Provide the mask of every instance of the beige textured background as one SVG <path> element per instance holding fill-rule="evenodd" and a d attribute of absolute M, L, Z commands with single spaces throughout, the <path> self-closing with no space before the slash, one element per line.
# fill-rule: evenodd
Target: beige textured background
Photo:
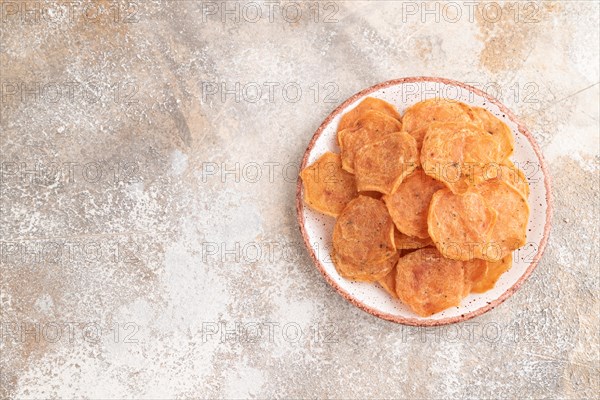
<path fill-rule="evenodd" d="M 0 288 L 0 398 L 342 397 L 347 398 L 597 398 L 600 392 L 598 215 L 599 211 L 599 4 L 592 1 L 487 4 L 402 2 L 398 1 L 295 3 L 168 1 L 108 2 L 58 2 L 59 7 L 39 2 L 0 1 L 0 79 L 1 83 Z M 381 321 L 349 305 L 324 282 L 303 248 L 295 220 L 294 193 L 298 163 L 313 132 L 334 107 L 353 93 L 380 81 L 412 75 L 434 75 L 469 82 L 500 98 L 529 126 L 542 147 L 553 178 L 555 209 L 550 246 L 534 274 L 516 294 L 496 309 L 472 321 L 450 327 L 418 329 Z"/>

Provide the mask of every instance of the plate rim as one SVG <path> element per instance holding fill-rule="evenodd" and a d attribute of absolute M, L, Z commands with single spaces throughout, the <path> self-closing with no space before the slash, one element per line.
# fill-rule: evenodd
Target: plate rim
<path fill-rule="evenodd" d="M 406 325 L 424 327 L 446 325 L 466 321 L 481 315 L 493 309 L 514 294 L 530 276 L 537 266 L 546 248 L 550 233 L 553 210 L 553 202 L 551 188 L 551 177 L 548 170 L 541 150 L 536 140 L 526 127 L 515 115 L 511 110 L 498 100 L 477 88 L 459 81 L 445 78 L 428 76 L 415 76 L 394 79 L 378 83 L 353 94 L 332 111 L 319 126 L 313 135 L 303 155 L 299 171 L 305 168 L 311 151 L 324 130 L 338 114 L 350 104 L 361 98 L 381 89 L 405 83 L 426 82 L 442 83 L 457 86 L 472 92 L 484 98 L 495 105 L 511 120 L 517 125 L 519 132 L 527 138 L 540 162 L 540 166 L 543 173 L 547 207 L 542 239 L 541 239 L 537 253 L 525 271 L 514 284 L 495 300 L 476 310 L 456 316 L 435 320 L 421 319 L 399 316 L 379 311 L 369 306 L 352 296 L 329 276 L 311 245 L 304 223 L 304 204 L 302 196 L 302 180 L 298 175 L 296 187 L 296 202 L 297 220 L 304 243 L 314 264 L 329 284 L 347 301 L 366 312 L 384 320 Z"/>

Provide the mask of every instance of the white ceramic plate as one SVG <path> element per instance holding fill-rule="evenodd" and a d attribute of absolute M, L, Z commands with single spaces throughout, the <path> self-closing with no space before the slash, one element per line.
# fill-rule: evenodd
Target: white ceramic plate
<path fill-rule="evenodd" d="M 512 159 L 525 173 L 529 182 L 531 191 L 529 198 L 530 215 L 526 245 L 513 253 L 513 267 L 503 274 L 493 289 L 482 294 L 472 294 L 465 298 L 460 305 L 428 317 L 420 317 L 399 301 L 392 298 L 376 283 L 354 282 L 341 277 L 337 272 L 330 258 L 332 230 L 336 220 L 304 206 L 301 180 L 298 180 L 296 201 L 299 225 L 307 248 L 315 264 L 330 284 L 347 300 L 366 311 L 381 318 L 408 325 L 427 326 L 447 324 L 466 320 L 482 314 L 498 305 L 515 292 L 532 272 L 544 251 L 548 239 L 552 209 L 549 176 L 541 152 L 532 135 L 504 105 L 477 89 L 462 83 L 440 78 L 414 77 L 394 80 L 375 85 L 352 96 L 330 114 L 315 133 L 304 155 L 301 169 L 311 164 L 327 151 L 340 152 L 336 139 L 336 132 L 340 117 L 360 103 L 364 98 L 369 96 L 382 99 L 396 106 L 401 115 L 412 104 L 429 98 L 440 97 L 458 100 L 470 105 L 484 107 L 506 123 L 512 130 L 515 136 L 515 150 Z"/>

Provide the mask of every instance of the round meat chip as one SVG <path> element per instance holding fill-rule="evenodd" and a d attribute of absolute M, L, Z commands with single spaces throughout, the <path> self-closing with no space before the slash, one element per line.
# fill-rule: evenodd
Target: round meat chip
<path fill-rule="evenodd" d="M 401 183 L 397 190 L 392 195 L 384 195 L 382 199 L 385 203 L 395 225 L 399 231 L 409 236 L 421 238 L 429 238 L 427 219 L 427 215 L 432 196 L 437 191 L 446 187 L 443 183 L 429 176 L 421 169 L 417 169 Z"/>
<path fill-rule="evenodd" d="M 341 157 L 337 154 L 327 152 L 320 157 L 315 163 L 301 171 L 300 175 L 302 179 L 304 191 L 304 200 L 313 209 L 327 215 L 337 217 L 348 203 L 358 195 L 354 176 L 341 168 Z"/>
<path fill-rule="evenodd" d="M 337 134 L 338 141 L 341 151 L 342 165 L 345 170 L 352 173 L 354 172 L 354 161 L 357 151 L 363 146 L 379 139 L 386 134 L 401 131 L 401 123 L 397 120 L 381 112 L 370 110 L 360 117 L 352 128 L 348 128 L 341 131 Z"/>
<path fill-rule="evenodd" d="M 491 231 L 490 241 L 492 246 L 488 250 L 484 258 L 490 260 L 498 260 L 526 244 L 527 228 L 530 210 L 526 199 L 516 188 L 499 179 L 493 179 L 484 182 L 478 185 L 477 189 L 488 205 L 494 210 L 497 215 L 497 220 Z"/>
<path fill-rule="evenodd" d="M 483 129 L 496 138 L 500 144 L 500 156 L 503 161 L 513 154 L 514 148 L 514 137 L 511 130 L 505 123 L 485 109 L 480 107 L 472 107 L 471 109 L 478 120 L 482 121 Z"/>
<path fill-rule="evenodd" d="M 418 315 L 426 317 L 460 304 L 464 290 L 464 271 L 462 262 L 445 258 L 436 248 L 424 248 L 408 254 L 400 258 L 396 266 L 396 292 L 400 300 L 407 305 Z"/>
<path fill-rule="evenodd" d="M 438 250 L 446 257 L 457 260 L 467 261 L 475 258 L 484 259 L 490 250 L 496 247 L 490 240 L 492 232 L 499 214 L 485 201 L 483 196 L 477 192 L 471 191 L 461 194 L 454 194 L 448 188 L 438 191 L 433 195 L 428 214 L 428 225 L 429 233 Z"/>
<path fill-rule="evenodd" d="M 335 253 L 348 262 L 357 266 L 362 266 L 366 264 L 380 262 L 388 259 L 397 253 L 394 243 L 394 225 L 383 202 L 367 196 L 359 196 L 348 204 L 336 221 L 333 232 L 333 246 Z"/>
<path fill-rule="evenodd" d="M 442 182 L 455 193 L 461 193 L 488 178 L 486 174 L 490 165 L 500 165 L 499 144 L 493 136 L 473 125 L 453 123 L 434 123 L 429 126 L 424 140 L 420 158 L 422 167 L 426 174 Z"/>
<path fill-rule="evenodd" d="M 417 165 L 418 154 L 415 141 L 413 137 L 404 132 L 386 134 L 383 138 L 364 146 L 357 152 L 355 160 L 355 173 L 358 191 L 377 191 L 386 194 L 392 194 L 402 182 L 404 178 L 412 173 L 415 169 Z"/>
<path fill-rule="evenodd" d="M 438 122 L 447 122 L 468 123 L 483 127 L 481 121 L 475 117 L 468 106 L 461 102 L 439 98 L 432 98 L 417 103 L 407 109 L 402 119 L 403 129 L 413 136 L 416 140 L 418 149 L 421 150 L 424 138 L 428 127 L 431 123 Z"/>
<path fill-rule="evenodd" d="M 371 97 L 367 97 L 353 109 L 342 116 L 338 125 L 337 132 L 339 132 L 345 129 L 354 127 L 355 123 L 361 116 L 361 115 L 370 110 L 379 111 L 387 115 L 400 121 L 401 117 L 395 106 L 383 100 Z"/>
<path fill-rule="evenodd" d="M 381 261 L 369 261 L 358 263 L 352 262 L 338 254 L 334 249 L 332 252 L 331 256 L 337 271 L 344 278 L 358 281 L 373 282 L 378 281 L 390 273 L 396 264 L 399 257 L 399 253 L 395 252 L 389 257 Z"/>

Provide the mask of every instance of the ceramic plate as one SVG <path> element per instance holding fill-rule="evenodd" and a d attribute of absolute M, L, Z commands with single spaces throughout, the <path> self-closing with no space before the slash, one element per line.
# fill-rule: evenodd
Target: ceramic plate
<path fill-rule="evenodd" d="M 443 325 L 467 320 L 482 314 L 504 301 L 518 289 L 532 272 L 542 255 L 548 239 L 552 209 L 551 199 L 550 180 L 541 152 L 532 135 L 506 107 L 480 90 L 462 83 L 440 78 L 415 77 L 393 80 L 375 85 L 356 94 L 344 102 L 329 115 L 314 134 L 303 157 L 301 169 L 311 164 L 327 151 L 340 152 L 336 139 L 336 130 L 341 116 L 353 108 L 368 96 L 379 98 L 395 105 L 401 114 L 410 106 L 419 101 L 434 97 L 440 97 L 458 100 L 470 105 L 484 107 L 506 123 L 512 130 L 515 136 L 515 150 L 511 160 L 525 172 L 531 191 L 529 198 L 530 215 L 526 245 L 513 253 L 513 267 L 503 274 L 493 289 L 483 294 L 472 294 L 465 298 L 460 305 L 428 317 L 420 317 L 399 301 L 391 297 L 376 283 L 355 282 L 342 278 L 337 272 L 330 258 L 332 232 L 335 219 L 312 210 L 304 204 L 302 184 L 298 179 L 296 199 L 298 220 L 304 241 L 315 264 L 327 280 L 342 296 L 355 305 L 378 317 L 399 323 L 420 326 Z"/>

